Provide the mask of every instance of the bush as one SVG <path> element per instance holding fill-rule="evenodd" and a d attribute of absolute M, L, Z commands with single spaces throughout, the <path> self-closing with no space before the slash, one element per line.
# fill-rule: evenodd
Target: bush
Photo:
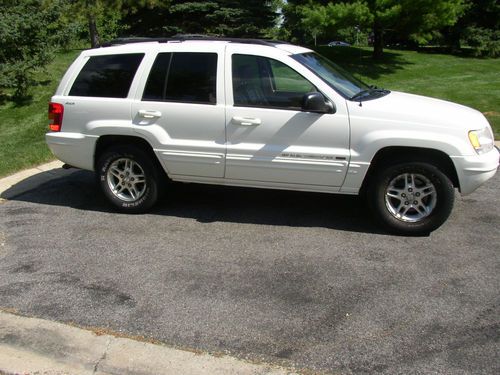
<path fill-rule="evenodd" d="M 496 57 L 500 57 L 500 30 L 495 30 L 478 27 L 468 27 L 465 31 L 461 43 L 469 46 L 473 49 L 473 53 L 475 56 Z"/>
<path fill-rule="evenodd" d="M 0 95 L 5 96 L 6 89 L 13 90 L 13 98 L 22 98 L 27 95 L 29 87 L 34 84 L 34 73 L 38 71 L 51 61 L 54 51 L 63 41 L 68 40 L 67 30 L 59 25 L 60 14 L 63 10 L 60 5 L 64 4 L 64 0 L 55 1 L 48 6 L 43 0 L 0 0 L 0 43 L 2 47 L 0 51 Z"/>

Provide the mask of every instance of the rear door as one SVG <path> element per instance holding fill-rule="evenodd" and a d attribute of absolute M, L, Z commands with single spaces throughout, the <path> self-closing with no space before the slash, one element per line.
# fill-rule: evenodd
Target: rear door
<path fill-rule="evenodd" d="M 223 78 L 223 47 L 191 47 L 189 51 L 177 50 L 157 54 L 151 69 L 143 84 L 142 97 L 133 103 L 132 113 L 135 130 L 151 143 L 170 176 L 195 176 L 220 178 L 224 176 L 225 138 L 225 120 Z"/>

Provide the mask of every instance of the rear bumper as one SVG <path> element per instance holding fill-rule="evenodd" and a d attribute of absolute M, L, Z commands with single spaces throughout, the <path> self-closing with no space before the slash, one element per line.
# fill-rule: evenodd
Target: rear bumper
<path fill-rule="evenodd" d="M 95 146 L 98 136 L 91 136 L 78 133 L 54 132 L 46 134 L 45 138 L 48 146 L 52 153 L 60 160 L 72 166 L 88 170 L 94 170 L 94 162 L 93 158 L 95 149 Z"/>
<path fill-rule="evenodd" d="M 464 196 L 471 193 L 488 180 L 494 176 L 498 169 L 500 156 L 499 151 L 494 147 L 489 153 L 479 155 L 452 157 L 453 162 L 455 166 L 459 180 L 460 186 L 460 191 Z"/>

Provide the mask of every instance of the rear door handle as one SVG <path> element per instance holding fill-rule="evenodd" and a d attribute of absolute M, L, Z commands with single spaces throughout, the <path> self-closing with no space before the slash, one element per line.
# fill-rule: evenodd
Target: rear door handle
<path fill-rule="evenodd" d="M 159 111 L 151 110 L 139 110 L 138 112 L 139 116 L 147 119 L 160 118 L 162 115 L 163 114 Z"/>
<path fill-rule="evenodd" d="M 258 118 L 251 118 L 235 116 L 235 117 L 232 118 L 232 122 L 238 125 L 247 126 L 254 126 L 259 125 L 261 124 L 261 120 Z"/>

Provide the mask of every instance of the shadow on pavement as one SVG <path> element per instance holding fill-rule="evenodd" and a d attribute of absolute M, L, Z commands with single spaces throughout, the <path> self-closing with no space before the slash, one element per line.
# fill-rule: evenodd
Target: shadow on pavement
<path fill-rule="evenodd" d="M 384 234 L 373 222 L 363 200 L 356 196 L 352 196 L 276 190 L 245 188 L 195 184 L 171 183 L 168 187 L 164 197 L 148 214 L 194 219 L 201 223 L 224 222 L 301 227 L 321 227 L 347 231 Z M 61 171 L 60 173 L 44 172 L 30 177 L 13 186 L 1 194 L 1 198 L 40 204 L 75 208 L 80 210 L 102 212 L 116 212 L 101 193 L 92 172 L 80 170 Z"/>

